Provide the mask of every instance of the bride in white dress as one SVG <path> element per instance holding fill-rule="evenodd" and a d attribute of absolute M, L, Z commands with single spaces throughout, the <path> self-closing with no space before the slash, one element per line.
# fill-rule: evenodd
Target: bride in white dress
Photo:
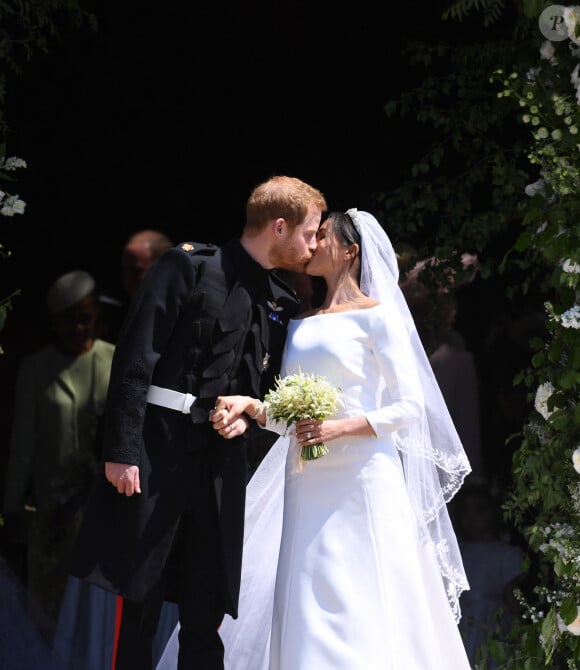
<path fill-rule="evenodd" d="M 377 219 L 365 212 L 350 210 L 346 213 L 333 213 L 320 227 L 317 251 L 307 267 L 308 274 L 326 278 L 327 292 L 323 305 L 289 322 L 282 374 L 304 373 L 322 375 L 342 391 L 339 410 L 327 420 L 306 419 L 287 428 L 268 419 L 266 406 L 247 396 L 219 397 L 212 420 L 222 436 L 232 437 L 246 430 L 244 412 L 269 429 L 290 436 L 277 441 L 248 485 L 242 586 L 238 620 L 226 618 L 219 630 L 225 645 L 225 670 L 469 670 L 470 666 L 457 625 L 460 616 L 458 599 L 468 586 L 446 505 L 471 470 L 428 362 L 398 283 L 396 255 Z M 300 447 L 323 440 L 330 453 L 316 460 L 301 461 Z M 157 670 L 174 668 L 171 642 Z"/>

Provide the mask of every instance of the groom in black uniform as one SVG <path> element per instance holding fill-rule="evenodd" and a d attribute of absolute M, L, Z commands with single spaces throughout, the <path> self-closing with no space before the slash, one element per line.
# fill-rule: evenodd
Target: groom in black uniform
<path fill-rule="evenodd" d="M 163 599 L 179 603 L 179 670 L 222 670 L 223 646 L 217 630 L 226 612 L 236 619 L 241 569 L 246 475 L 246 435 L 240 436 L 249 418 L 243 417 L 230 426 L 234 440 L 225 440 L 213 430 L 207 417 L 218 395 L 244 394 L 262 397 L 278 375 L 288 320 L 299 310 L 295 293 L 271 270 L 276 267 L 302 272 L 316 248 L 316 235 L 326 203 L 321 192 L 294 177 L 276 176 L 255 187 L 246 204 L 246 221 L 241 238 L 219 247 L 210 244 L 184 243 L 167 250 L 149 270 L 133 301 L 117 342 L 107 399 L 104 452 L 105 476 L 96 488 L 85 516 L 70 570 L 72 574 L 124 596 L 115 670 L 151 670 L 152 646 Z"/>

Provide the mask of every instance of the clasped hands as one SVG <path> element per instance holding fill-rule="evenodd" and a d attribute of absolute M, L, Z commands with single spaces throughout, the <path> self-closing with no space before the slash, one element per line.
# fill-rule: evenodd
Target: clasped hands
<path fill-rule="evenodd" d="M 249 396 L 233 395 L 231 396 L 217 396 L 214 409 L 209 412 L 209 419 L 213 424 L 213 428 L 223 437 L 227 439 L 240 436 L 245 433 L 249 426 L 249 420 L 244 414 L 251 411 L 251 407 L 257 402 Z"/>
<path fill-rule="evenodd" d="M 209 418 L 214 428 L 223 438 L 230 439 L 241 435 L 248 429 L 249 423 L 246 413 L 251 415 L 255 412 L 258 401 L 248 396 L 232 395 L 234 396 L 218 396 L 214 410 L 210 411 Z M 302 446 L 319 442 L 322 438 L 323 421 L 309 418 L 297 421 L 293 428 L 298 442 Z"/>

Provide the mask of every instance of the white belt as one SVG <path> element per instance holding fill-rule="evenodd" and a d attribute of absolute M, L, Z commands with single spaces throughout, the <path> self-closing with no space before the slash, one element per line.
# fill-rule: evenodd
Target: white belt
<path fill-rule="evenodd" d="M 188 393 L 182 393 L 169 389 L 151 385 L 148 390 L 147 397 L 147 402 L 153 404 L 161 406 L 188 414 L 192 405 L 196 401 L 196 396 Z"/>

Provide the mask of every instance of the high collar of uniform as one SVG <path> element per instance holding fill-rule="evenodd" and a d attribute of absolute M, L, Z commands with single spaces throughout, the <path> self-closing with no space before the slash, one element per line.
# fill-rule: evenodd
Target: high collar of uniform
<path fill-rule="evenodd" d="M 283 304 L 285 310 L 289 311 L 289 316 L 293 315 L 298 311 L 299 301 L 294 290 L 276 273 L 276 269 L 266 269 L 251 257 L 237 238 L 225 244 L 223 248 L 225 252 L 232 260 L 243 282 L 257 287 L 263 285 L 273 301 L 277 303 Z"/>
<path fill-rule="evenodd" d="M 262 266 L 249 255 L 242 245 L 239 239 L 235 239 L 228 242 L 224 245 L 223 249 L 233 261 L 239 271 L 240 275 L 244 280 L 248 280 L 252 283 L 267 281 L 273 270 L 266 269 Z"/>

